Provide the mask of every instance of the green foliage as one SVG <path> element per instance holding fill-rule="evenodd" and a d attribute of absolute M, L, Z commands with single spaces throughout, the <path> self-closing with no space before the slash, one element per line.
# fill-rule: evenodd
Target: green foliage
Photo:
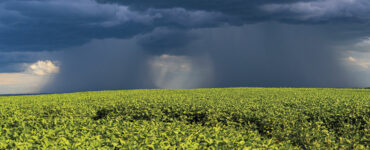
<path fill-rule="evenodd" d="M 30 96 L 20 96 L 0 97 L 0 149 L 202 149 L 206 148 L 217 149 L 369 149 L 370 131 L 370 91 L 366 89 L 318 89 L 262 88 L 226 88 L 224 89 L 166 90 L 141 90 L 92 92 Z"/>

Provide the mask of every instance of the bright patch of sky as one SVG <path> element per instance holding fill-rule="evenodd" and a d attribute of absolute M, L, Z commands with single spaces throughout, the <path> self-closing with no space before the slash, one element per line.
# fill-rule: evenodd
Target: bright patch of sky
<path fill-rule="evenodd" d="M 50 80 L 52 79 L 53 75 L 54 75 L 59 72 L 59 68 L 56 64 L 56 63 L 49 60 L 45 60 L 45 61 L 40 60 L 32 64 L 23 64 L 25 65 L 27 69 L 22 72 L 14 73 L 0 73 L 0 94 L 17 94 L 36 93 L 40 92 L 40 91 L 44 84 L 45 84 Z"/>

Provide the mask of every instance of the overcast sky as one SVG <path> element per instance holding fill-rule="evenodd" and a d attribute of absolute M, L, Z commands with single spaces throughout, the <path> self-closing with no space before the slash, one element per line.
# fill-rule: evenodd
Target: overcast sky
<path fill-rule="evenodd" d="M 157 88 L 198 88 L 221 87 L 322 87 L 335 88 L 370 87 L 370 0 L 194 0 L 142 0 L 138 1 L 126 0 L 0 0 L 0 94 L 33 93 L 66 92 L 98 90 Z"/>

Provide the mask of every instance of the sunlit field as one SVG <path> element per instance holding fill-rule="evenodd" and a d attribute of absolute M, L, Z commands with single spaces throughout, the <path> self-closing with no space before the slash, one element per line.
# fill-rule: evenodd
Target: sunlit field
<path fill-rule="evenodd" d="M 319 89 L 297 88 L 224 88 L 222 89 L 166 90 L 140 90 L 108 91 L 26 96 L 6 96 L 0 97 L 0 149 L 28 148 L 33 149 L 99 149 L 198 149 L 210 148 L 227 149 L 250 149 L 257 148 L 280 149 L 369 149 L 370 131 L 370 89 Z"/>

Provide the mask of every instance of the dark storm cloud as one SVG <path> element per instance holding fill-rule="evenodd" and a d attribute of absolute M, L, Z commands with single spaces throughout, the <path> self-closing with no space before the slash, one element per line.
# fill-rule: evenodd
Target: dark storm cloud
<path fill-rule="evenodd" d="M 245 23 L 252 23 L 269 20 L 275 20 L 293 23 L 307 23 L 330 22 L 369 22 L 370 14 L 370 2 L 367 0 L 185 0 L 187 1 L 179 0 L 155 0 L 157 1 L 147 0 L 134 1 L 128 0 L 97 0 L 98 2 L 105 3 L 117 3 L 130 6 L 137 9 L 142 10 L 150 8 L 169 8 L 178 7 L 193 10 L 202 10 L 220 12 L 229 16 L 233 16 L 235 20 L 230 24 Z"/>
<path fill-rule="evenodd" d="M 287 0 L 215 0 L 188 0 L 184 1 L 180 0 L 175 0 L 171 1 L 163 0 L 154 1 L 148 0 L 135 1 L 127 0 L 96 0 L 99 2 L 106 4 L 119 4 L 128 6 L 134 10 L 143 11 L 154 8 L 158 9 L 181 8 L 194 11 L 197 10 L 222 14 L 228 18 L 217 20 L 222 22 L 217 23 L 213 20 L 214 23 L 207 27 L 216 27 L 228 24 L 234 26 L 239 26 L 245 24 L 251 24 L 263 22 L 277 22 L 290 24 L 315 25 L 322 26 L 328 30 L 326 33 L 333 35 L 332 38 L 337 38 L 337 40 L 333 40 L 329 42 L 338 42 L 340 43 L 345 42 L 352 43 L 361 39 L 369 35 L 370 31 L 369 22 L 370 24 L 370 2 L 367 0 Z M 178 36 L 172 40 L 168 40 L 165 42 L 174 44 L 178 43 L 178 39 L 183 39 L 186 41 L 188 33 L 182 37 Z M 154 51 L 155 54 L 158 50 L 154 44 L 151 50 L 150 46 L 146 46 L 146 51 Z M 171 35 L 167 38 L 163 34 L 159 34 L 156 39 L 167 39 L 168 39 L 174 36 Z M 196 28 L 193 25 L 187 28 L 182 28 L 183 31 Z M 149 41 L 142 41 L 138 44 L 145 44 L 155 40 L 151 40 Z M 174 48 L 172 50 L 174 54 L 178 53 L 179 49 Z M 163 52 L 169 52 L 169 50 L 162 49 Z M 188 22 L 189 20 L 183 19 L 183 22 Z M 181 47 L 183 43 L 179 43 L 179 47 Z M 173 26 L 176 28 L 180 26 Z"/>
<path fill-rule="evenodd" d="M 115 37 L 124 37 L 139 33 L 138 32 L 139 27 L 141 31 L 145 31 L 145 27 L 140 28 L 141 26 L 135 23 L 135 13 L 122 20 L 128 23 L 118 27 L 116 26 L 109 28 L 104 27 L 104 23 L 108 24 L 112 21 L 121 21 L 120 18 L 114 18 L 122 11 L 123 13 L 128 12 L 127 8 L 121 8 L 117 6 L 102 6 L 94 4 L 94 2 L 86 0 L 70 1 L 32 1 L 10 1 L 1 3 L 1 8 L 4 11 L 16 13 L 9 23 L 9 21 L 5 20 L 0 21 L 4 24 L 4 28 L 0 28 L 1 37 L 0 35 L 0 47 L 2 51 L 15 51 L 13 50 L 28 51 L 53 50 L 60 48 L 83 44 L 94 38 Z M 123 34 L 113 34 L 125 28 L 131 28 L 130 30 L 124 30 Z M 138 28 L 133 28 L 133 26 L 138 27 Z"/>
<path fill-rule="evenodd" d="M 87 44 L 69 49 L 58 56 L 58 60 L 62 63 L 60 66 L 60 73 L 55 76 L 55 79 L 43 88 L 42 92 L 68 92 L 79 91 L 102 90 L 108 90 L 142 88 L 155 88 L 151 83 L 149 75 L 147 71 L 147 61 L 148 57 L 145 53 L 141 52 L 133 40 L 106 39 L 104 40 L 93 40 Z"/>
<path fill-rule="evenodd" d="M 291 20 L 305 22 L 343 22 L 347 23 L 352 22 L 369 23 L 370 15 L 370 1 L 366 0 L 320 0 L 316 1 L 297 2 L 286 4 L 281 4 L 277 3 L 273 4 L 268 4 L 261 6 L 262 10 L 264 10 L 273 14 L 277 14 L 277 19 L 284 20 Z"/>
<path fill-rule="evenodd" d="M 132 10 L 128 7 L 114 4 L 99 4 L 92 0 L 51 0 L 47 1 L 33 0 L 26 1 L 20 0 L 4 1 L 0 2 L 0 35 L 0 51 L 30 51 L 53 50 L 84 44 L 93 39 L 116 38 L 129 38 L 139 34 L 149 32 L 158 26 L 174 26 L 183 28 L 209 26 L 219 23 L 224 17 L 222 14 L 202 11 L 188 11 L 181 8 L 159 9 L 148 9 L 144 11 L 138 11 Z"/>
<path fill-rule="evenodd" d="M 237 25 L 241 25 L 247 23 L 255 23 L 274 20 L 278 21 L 296 23 L 341 22 L 351 23 L 360 22 L 368 22 L 370 15 L 370 2 L 363 0 L 352 1 L 348 0 L 323 0 L 319 1 L 307 0 L 300 0 L 296 1 L 286 0 L 211 0 L 174 0 L 170 1 L 166 0 L 160 0 L 156 1 L 148 0 L 133 1 L 129 0 L 98 0 L 99 3 L 93 0 L 8 0 L 0 2 L 0 51 L 30 51 L 53 50 L 81 45 L 93 39 L 116 38 L 130 38 L 136 35 L 151 32 L 157 27 L 169 27 L 183 30 L 187 29 L 207 27 L 214 27 L 226 24 Z"/>
<path fill-rule="evenodd" d="M 184 8 L 190 10 L 200 10 L 220 12 L 227 15 L 237 18 L 234 23 L 238 23 L 237 20 L 239 19 L 243 19 L 243 21 L 251 23 L 253 22 L 265 20 L 272 17 L 267 15 L 266 16 L 266 12 L 262 11 L 259 7 L 265 4 L 273 3 L 277 3 L 281 4 L 288 3 L 292 2 L 292 0 L 185 0 L 187 1 L 181 0 L 170 0 L 172 1 L 164 0 L 155 0 L 157 1 L 147 0 L 134 1 L 128 0 L 97 0 L 98 2 L 105 3 L 116 3 L 130 6 L 135 9 L 144 10 L 150 8 Z M 293 2 L 308 1 L 306 0 L 297 0 Z"/>
<path fill-rule="evenodd" d="M 199 40 L 189 45 L 189 48 L 194 49 L 202 50 L 208 53 L 213 62 L 214 70 L 214 87 L 237 86 L 247 86 L 280 87 L 350 87 L 355 85 L 354 81 L 348 79 L 349 75 L 341 65 L 338 58 L 336 51 L 332 44 L 335 40 L 332 35 L 325 33 L 326 29 L 319 26 L 299 25 L 291 25 L 275 23 L 260 23 L 262 24 L 247 25 L 240 27 L 233 27 L 206 29 L 194 30 L 193 33 L 200 36 Z"/>
<path fill-rule="evenodd" d="M 193 84 L 199 81 L 191 79 L 205 80 L 208 87 L 243 86 L 273 86 L 350 87 L 359 85 L 354 82 L 341 64 L 342 53 L 349 50 L 354 43 L 360 42 L 369 35 L 370 2 L 366 0 L 205 0 L 96 0 L 2 0 L 0 4 L 0 52 L 8 52 L 18 51 L 34 53 L 42 51 L 60 51 L 51 60 L 60 61 L 60 72 L 50 84 L 45 87 L 43 91 L 52 92 L 138 88 L 158 88 L 155 83 L 170 85 L 165 83 L 170 75 L 172 83 L 187 83 L 196 87 L 206 87 L 205 85 Z M 28 59 L 6 55 L 0 56 L 0 68 L 9 71 L 17 71 L 13 65 L 45 58 L 48 56 L 34 56 L 30 54 Z M 157 82 L 153 78 L 154 73 L 162 82 Z M 178 78 L 182 82 L 175 82 Z"/>
<path fill-rule="evenodd" d="M 27 65 L 38 61 L 39 60 L 51 60 L 55 59 L 55 57 L 56 53 L 50 52 L 0 52 L 0 73 L 7 73 L 18 72 L 22 72 L 26 69 Z"/>
<path fill-rule="evenodd" d="M 137 43 L 141 46 L 143 50 L 151 54 L 159 55 L 164 54 L 173 54 L 177 55 L 186 54 L 186 46 L 197 38 L 196 37 L 195 35 L 192 35 L 188 32 L 184 30 L 173 29 L 163 28 L 157 28 L 152 32 L 139 37 L 139 41 Z"/>

